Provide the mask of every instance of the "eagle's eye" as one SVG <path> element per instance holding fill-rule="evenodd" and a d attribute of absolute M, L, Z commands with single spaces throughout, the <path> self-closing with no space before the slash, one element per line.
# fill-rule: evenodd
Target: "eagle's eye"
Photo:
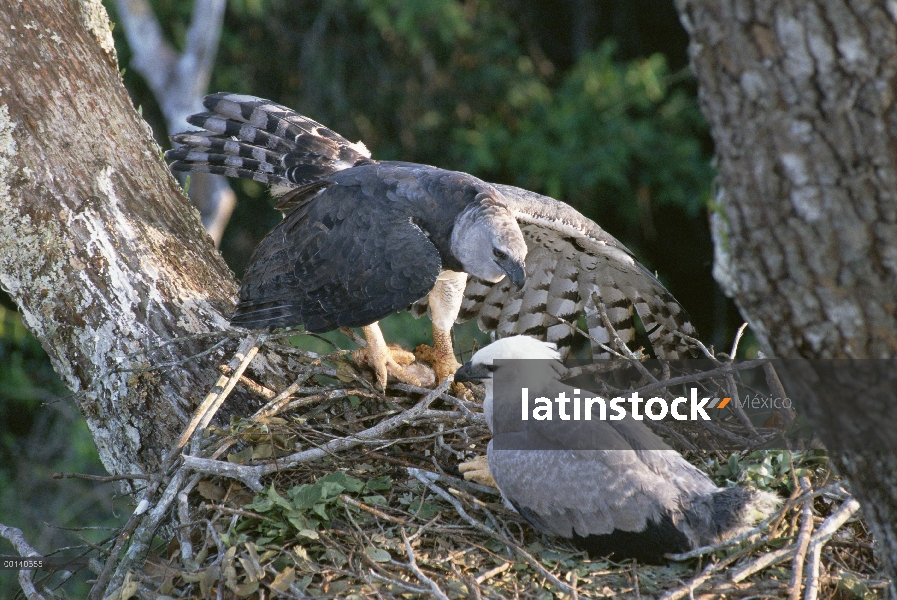
<path fill-rule="evenodd" d="M 494 257 L 498 260 L 503 260 L 508 258 L 508 255 L 504 252 L 494 247 L 493 252 Z"/>
<path fill-rule="evenodd" d="M 492 365 L 485 365 L 486 370 L 490 372 L 495 372 L 497 368 L 494 364 Z"/>

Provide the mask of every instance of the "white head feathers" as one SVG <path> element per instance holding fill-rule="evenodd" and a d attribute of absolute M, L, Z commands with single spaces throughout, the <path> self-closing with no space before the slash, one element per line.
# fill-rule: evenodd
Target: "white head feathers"
<path fill-rule="evenodd" d="M 557 351 L 554 343 L 544 342 L 528 336 L 520 335 L 500 339 L 477 351 L 470 360 L 474 365 L 481 364 L 490 364 L 497 359 L 535 359 L 560 360 L 560 355 Z"/>

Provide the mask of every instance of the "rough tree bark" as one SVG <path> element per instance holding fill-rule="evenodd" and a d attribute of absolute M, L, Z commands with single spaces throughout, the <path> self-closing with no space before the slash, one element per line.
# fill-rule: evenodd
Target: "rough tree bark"
<path fill-rule="evenodd" d="M 894 4 L 864 0 L 677 0 L 682 20 L 691 37 L 691 62 L 699 83 L 702 106 L 715 140 L 719 172 L 718 212 L 713 216 L 716 253 L 715 276 L 738 305 L 766 350 L 782 358 L 894 358 L 897 354 L 897 9 Z M 830 395 L 806 407 L 817 430 L 862 503 L 891 577 L 897 576 L 897 405 L 868 407 L 859 396 Z"/>
<path fill-rule="evenodd" d="M 221 352 L 171 368 L 142 371 L 149 365 L 180 360 L 210 346 L 208 339 L 167 346 L 162 351 L 133 355 L 175 337 L 226 329 L 235 298 L 236 283 L 165 164 L 148 128 L 133 107 L 119 75 L 106 13 L 99 0 L 0 3 L 0 172 L 0 284 L 19 305 L 26 325 L 43 344 L 61 378 L 76 393 L 106 469 L 115 474 L 151 471 L 182 430 L 193 409 L 217 377 L 215 369 L 223 357 Z M 278 371 L 279 358 L 273 355 L 255 360 L 261 371 Z M 234 409 L 245 409 L 239 396 L 230 400 Z"/>
<path fill-rule="evenodd" d="M 133 55 L 131 65 L 146 81 L 153 93 L 165 118 L 168 132 L 172 134 L 194 128 L 186 122 L 188 116 L 205 110 L 201 102 L 207 90 L 218 47 L 226 2 L 222 0 L 195 0 L 183 52 L 179 53 L 166 41 L 161 27 L 149 3 L 144 0 L 117 0 L 116 8 Z M 188 195 L 200 212 L 203 224 L 217 247 L 236 203 L 236 196 L 223 176 L 200 173 L 193 173 Z"/>

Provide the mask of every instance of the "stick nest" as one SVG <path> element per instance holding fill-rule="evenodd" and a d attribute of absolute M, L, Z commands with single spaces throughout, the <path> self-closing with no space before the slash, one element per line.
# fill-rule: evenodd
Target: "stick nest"
<path fill-rule="evenodd" d="M 169 539 L 155 539 L 146 558 L 114 565 L 124 574 L 109 591 L 111 598 L 539 598 L 785 598 L 789 597 L 876 598 L 888 587 L 873 556 L 871 538 L 847 489 L 832 475 L 823 452 L 749 451 L 731 455 L 687 452 L 686 457 L 709 474 L 719 486 L 749 483 L 788 498 L 781 510 L 740 540 L 672 558 L 666 566 L 656 566 L 589 558 L 562 540 L 538 533 L 516 513 L 504 507 L 496 490 L 462 480 L 457 464 L 485 453 L 490 436 L 481 414 L 481 389 L 460 398 L 449 393 L 447 383 L 434 390 L 395 385 L 379 393 L 344 351 L 321 356 L 291 350 L 301 367 L 294 384 L 279 390 L 243 375 L 236 385 L 267 403 L 251 418 L 231 418 L 229 427 L 213 427 L 194 439 L 184 463 L 174 463 L 165 482 L 175 481 L 174 469 L 186 470 L 165 507 L 162 498 L 150 502 L 176 524 Z M 238 372 L 233 361 L 224 374 Z"/>

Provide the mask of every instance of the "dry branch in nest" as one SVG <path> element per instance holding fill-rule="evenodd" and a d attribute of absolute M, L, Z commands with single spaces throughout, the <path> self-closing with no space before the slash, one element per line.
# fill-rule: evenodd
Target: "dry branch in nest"
<path fill-rule="evenodd" d="M 791 497 L 782 509 L 755 530 L 726 543 L 673 557 L 666 566 L 649 566 L 588 558 L 561 540 L 540 534 L 502 504 L 496 490 L 462 480 L 456 465 L 484 452 L 490 436 L 478 402 L 452 396 L 448 380 L 434 390 L 399 384 L 378 392 L 341 349 L 325 356 L 293 350 L 301 360 L 293 382 L 279 389 L 250 378 L 245 370 L 252 347 L 277 341 L 254 335 L 245 338 L 205 402 L 210 408 L 225 402 L 229 390 L 242 388 L 265 403 L 253 416 L 185 435 L 185 450 L 173 449 L 163 467 L 148 481 L 134 515 L 114 542 L 94 589 L 94 598 L 157 594 L 208 598 L 401 597 L 489 598 L 608 597 L 786 597 L 805 590 L 805 597 L 837 591 L 860 598 L 886 585 L 876 569 L 868 533 L 856 514 L 856 503 L 830 473 L 819 452 L 744 452 L 735 459 L 694 453 L 693 458 L 720 484 L 742 478 Z M 170 544 L 153 547 L 153 536 L 165 521 L 175 524 Z M 717 377 L 736 372 L 727 356 L 721 360 L 704 348 L 717 362 Z M 732 433 L 750 441 L 754 434 L 735 416 Z M 644 384 L 653 391 L 671 383 L 653 379 Z M 619 359 L 638 362 L 638 356 L 622 351 Z M 208 412 L 194 421 L 212 421 Z"/>

